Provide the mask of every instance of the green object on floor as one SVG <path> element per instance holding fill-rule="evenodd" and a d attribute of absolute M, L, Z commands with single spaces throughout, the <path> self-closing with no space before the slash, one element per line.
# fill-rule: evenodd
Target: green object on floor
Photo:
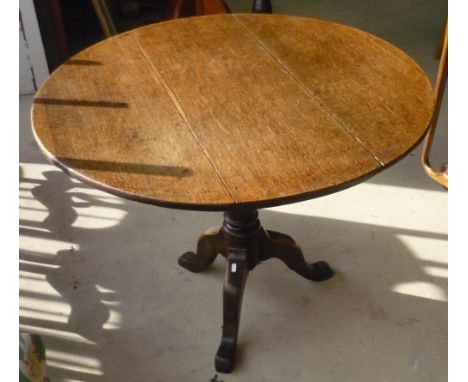
<path fill-rule="evenodd" d="M 47 376 L 46 356 L 45 347 L 42 340 L 39 335 L 33 334 L 19 333 L 19 382 L 48 382 L 50 381 Z"/>

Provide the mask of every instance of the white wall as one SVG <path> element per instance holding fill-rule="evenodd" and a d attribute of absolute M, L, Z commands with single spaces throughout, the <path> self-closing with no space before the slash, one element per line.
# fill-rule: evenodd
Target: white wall
<path fill-rule="evenodd" d="M 31 94 L 37 90 L 45 80 L 49 74 L 44 50 L 33 2 L 33 0 L 20 0 L 19 5 L 20 14 L 19 37 L 19 91 L 20 95 Z"/>

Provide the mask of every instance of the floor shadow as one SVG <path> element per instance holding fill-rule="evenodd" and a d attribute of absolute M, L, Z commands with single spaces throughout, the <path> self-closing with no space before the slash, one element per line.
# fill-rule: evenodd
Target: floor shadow
<path fill-rule="evenodd" d="M 49 286 L 50 294 L 42 294 L 35 290 L 20 290 L 20 299 L 26 303 L 19 323 L 29 330 L 38 329 L 51 353 L 51 375 L 56 380 L 117 381 L 148 380 L 145 376 L 157 374 L 160 381 L 176 381 L 193 374 L 209 380 L 214 372 L 212 360 L 220 337 L 221 303 L 221 288 L 223 277 L 223 259 L 217 259 L 212 270 L 203 274 L 191 274 L 177 267 L 177 255 L 195 247 L 196 237 L 207 228 L 221 223 L 221 214 L 175 211 L 128 202 L 116 198 L 106 199 L 103 195 L 57 171 L 47 171 L 35 179 L 22 174 L 21 182 L 45 213 L 41 222 L 23 219 L 20 226 L 22 240 L 33 239 L 33 244 L 22 247 L 20 254 L 21 277 L 41 277 Z M 444 234 L 282 213 L 269 210 L 260 213 L 265 228 L 292 234 L 310 261 L 325 259 L 336 269 L 338 275 L 328 282 L 315 284 L 301 278 L 274 259 L 262 263 L 249 276 L 243 310 L 241 338 L 241 374 L 220 378 L 226 381 L 243 380 L 242 371 L 266 372 L 256 363 L 279 358 L 278 354 L 296 354 L 295 358 L 273 367 L 281 380 L 300 380 L 304 368 L 339 371 L 358 361 L 362 370 L 360 375 L 349 380 L 375 380 L 375 364 L 380 372 L 398 378 L 405 351 L 411 351 L 410 372 L 418 362 L 430 360 L 435 362 L 418 366 L 420 375 L 442 376 L 445 372 L 445 349 L 441 348 L 446 328 L 447 303 L 444 299 L 447 289 L 446 277 L 430 276 L 425 267 L 446 268 L 446 264 L 418 258 L 400 238 L 407 235 L 436 242 L 448 240 Z M 101 228 L 77 224 L 88 210 L 101 208 L 103 219 L 108 211 L 120 210 L 120 219 L 102 223 L 112 225 Z M 439 290 L 442 298 L 434 299 L 401 293 L 396 287 L 413 283 L 426 283 Z M 435 349 L 442 353 L 434 359 L 429 349 Z M 334 363 L 339 352 L 340 366 Z M 175 358 L 181 364 L 174 369 Z M 322 354 L 336 354 L 325 359 Z M 319 371 L 319 380 L 325 380 Z"/>

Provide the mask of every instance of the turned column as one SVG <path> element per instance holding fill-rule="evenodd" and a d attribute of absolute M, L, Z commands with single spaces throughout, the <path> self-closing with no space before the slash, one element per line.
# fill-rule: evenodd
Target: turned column
<path fill-rule="evenodd" d="M 218 254 L 222 254 L 227 260 L 223 290 L 223 317 L 222 338 L 215 359 L 215 366 L 217 371 L 227 373 L 232 371 L 235 364 L 242 299 L 248 274 L 257 264 L 272 257 L 280 258 L 291 270 L 312 281 L 322 281 L 331 277 L 333 272 L 326 262 L 307 263 L 300 248 L 290 236 L 277 232 L 263 229 L 258 218 L 258 211 L 251 209 L 237 209 L 225 212 L 222 226 L 209 229 L 199 238 L 196 253 L 188 252 L 179 258 L 179 264 L 192 272 L 200 272 L 210 266 Z"/>

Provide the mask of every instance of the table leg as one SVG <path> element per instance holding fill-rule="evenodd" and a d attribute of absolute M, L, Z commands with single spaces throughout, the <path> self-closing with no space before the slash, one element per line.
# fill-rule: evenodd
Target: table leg
<path fill-rule="evenodd" d="M 255 13 L 266 13 L 270 14 L 272 13 L 272 9 L 271 0 L 254 0 L 253 3 L 252 8 L 252 12 Z"/>
<path fill-rule="evenodd" d="M 223 324 L 222 339 L 215 358 L 215 367 L 218 372 L 228 373 L 233 370 L 235 363 L 242 298 L 248 273 L 259 263 L 272 257 L 279 258 L 291 269 L 307 279 L 315 281 L 322 281 L 332 277 L 333 272 L 327 263 L 321 261 L 309 264 L 305 260 L 300 248 L 290 236 L 277 232 L 264 230 L 259 222 L 257 210 L 233 210 L 225 213 L 222 228 L 213 228 L 204 233 L 199 239 L 196 253 L 188 252 L 179 258 L 179 264 L 192 272 L 199 272 L 207 268 L 214 260 L 218 252 L 227 258 L 227 264 L 223 292 Z"/>
<path fill-rule="evenodd" d="M 215 358 L 215 367 L 218 372 L 229 373 L 233 370 L 236 358 L 237 342 L 242 301 L 245 284 L 248 275 L 247 258 L 247 251 L 244 249 L 231 249 L 227 255 L 227 267 L 225 275 L 223 294 L 223 320 L 222 339 Z"/>
<path fill-rule="evenodd" d="M 221 227 L 213 227 L 200 236 L 198 241 L 196 253 L 188 252 L 179 257 L 178 261 L 179 265 L 192 272 L 198 273 L 209 267 L 214 261 L 219 253 L 223 252 L 223 240 L 221 231 Z"/>
<path fill-rule="evenodd" d="M 267 230 L 267 235 L 262 237 L 261 261 L 274 257 L 280 259 L 293 271 L 306 278 L 313 281 L 323 281 L 328 279 L 333 276 L 333 271 L 327 263 L 323 261 L 319 261 L 314 263 L 307 263 L 300 248 L 290 236 L 281 233 Z"/>

